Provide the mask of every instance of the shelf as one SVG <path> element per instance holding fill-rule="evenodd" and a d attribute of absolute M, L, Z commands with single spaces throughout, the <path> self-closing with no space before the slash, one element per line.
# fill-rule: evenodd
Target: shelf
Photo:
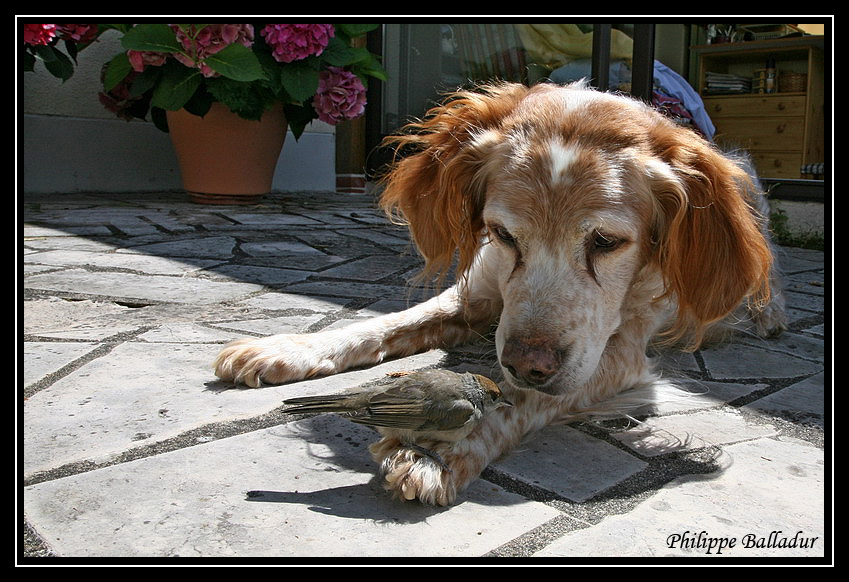
<path fill-rule="evenodd" d="M 791 54 L 795 51 L 800 55 L 805 55 L 811 47 L 824 50 L 824 35 L 810 35 L 804 37 L 758 41 L 697 45 L 691 46 L 691 51 L 698 55 L 722 55 L 726 57 L 737 55 L 742 59 L 748 59 L 763 54 L 774 52 L 779 52 Z"/>
<path fill-rule="evenodd" d="M 778 179 L 801 178 L 800 168 L 803 164 L 824 163 L 824 36 L 806 36 L 805 37 L 709 45 L 699 45 L 690 47 L 698 63 L 697 89 L 717 130 L 716 141 L 722 145 L 741 147 L 749 151 L 761 177 Z M 771 93 L 704 93 L 707 72 L 724 73 L 751 78 L 758 71 L 765 68 L 768 59 L 774 61 L 778 91 Z M 781 92 L 781 72 L 805 73 L 808 77 L 803 91 Z"/>

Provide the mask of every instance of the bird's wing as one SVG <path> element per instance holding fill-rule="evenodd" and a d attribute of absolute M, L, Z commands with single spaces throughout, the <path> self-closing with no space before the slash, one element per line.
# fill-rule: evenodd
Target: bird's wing
<path fill-rule="evenodd" d="M 442 401 L 436 402 L 418 388 L 407 386 L 398 386 L 377 394 L 370 399 L 365 413 L 359 414 L 350 420 L 363 424 L 379 427 L 412 430 L 452 430 L 458 428 L 467 422 L 473 409 L 473 405 L 464 399 L 457 399 L 449 403 Z"/>
<path fill-rule="evenodd" d="M 375 393 L 368 401 L 367 405 L 350 418 L 355 422 L 372 426 L 402 429 L 417 430 L 427 419 L 427 413 L 423 395 L 420 390 L 412 389 L 408 386 L 387 388 L 387 390 Z"/>

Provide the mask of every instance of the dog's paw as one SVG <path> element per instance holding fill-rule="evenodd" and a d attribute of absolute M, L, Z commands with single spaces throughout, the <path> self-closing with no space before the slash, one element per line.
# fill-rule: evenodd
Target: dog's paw
<path fill-rule="evenodd" d="M 311 345 L 306 335 L 277 335 L 261 338 L 248 338 L 234 341 L 227 345 L 218 355 L 213 365 L 216 374 L 219 378 L 253 387 L 258 387 L 264 384 L 278 384 L 306 379 L 311 377 L 331 374 L 337 371 L 337 364 L 319 349 Z"/>
<path fill-rule="evenodd" d="M 773 338 L 782 334 L 787 328 L 787 319 L 783 294 L 776 294 L 773 298 L 765 307 L 752 313 L 751 318 L 754 325 L 754 330 L 757 335 L 764 338 Z"/>
<path fill-rule="evenodd" d="M 444 506 L 452 504 L 458 495 L 454 472 L 445 463 L 414 448 L 405 447 L 393 439 L 384 439 L 370 446 L 373 457 L 380 462 L 380 474 L 385 489 L 391 492 L 396 497 L 403 500 L 417 500 L 428 505 Z"/>

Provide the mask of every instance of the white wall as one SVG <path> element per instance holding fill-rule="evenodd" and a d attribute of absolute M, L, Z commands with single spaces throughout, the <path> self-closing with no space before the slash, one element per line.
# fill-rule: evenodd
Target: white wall
<path fill-rule="evenodd" d="M 23 113 L 19 120 L 21 171 L 19 178 L 25 192 L 119 192 L 177 190 L 181 188 L 178 165 L 168 135 L 155 128 L 153 124 L 139 120 L 128 122 L 119 119 L 100 104 L 97 95 L 101 88 L 100 67 L 121 50 L 117 34 L 110 31 L 101 36 L 98 42 L 80 53 L 74 76 L 64 83 L 47 73 L 39 62 L 35 71 L 23 74 L 22 102 L 17 109 Z M 289 132 L 277 168 L 272 189 L 279 191 L 335 190 L 335 134 L 332 126 L 317 121 L 310 125 L 298 141 Z"/>

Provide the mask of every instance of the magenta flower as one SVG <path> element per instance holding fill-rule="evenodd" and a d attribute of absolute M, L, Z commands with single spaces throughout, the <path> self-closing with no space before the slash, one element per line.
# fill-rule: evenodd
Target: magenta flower
<path fill-rule="evenodd" d="M 366 103 L 366 91 L 364 85 L 357 76 L 338 67 L 330 67 L 320 73 L 318 90 L 313 99 L 313 106 L 317 113 L 320 120 L 333 125 L 341 121 L 358 117 L 363 114 Z"/>
<path fill-rule="evenodd" d="M 25 43 L 31 45 L 48 45 L 57 35 L 57 24 L 24 24 L 24 29 L 23 34 Z"/>
<path fill-rule="evenodd" d="M 279 62 L 289 63 L 297 60 L 301 60 L 314 55 L 320 55 L 328 45 L 335 32 L 332 24 L 268 24 L 260 32 L 266 42 L 272 49 L 272 55 Z"/>
<path fill-rule="evenodd" d="M 57 31 L 61 39 L 73 41 L 77 43 L 87 44 L 94 40 L 97 35 L 98 30 L 97 25 L 91 24 L 57 24 Z"/>
<path fill-rule="evenodd" d="M 127 53 L 130 63 L 134 71 L 138 72 L 142 72 L 146 66 L 161 66 L 165 61 L 169 53 L 164 53 L 152 51 L 146 51 L 128 50 Z"/>
<path fill-rule="evenodd" d="M 232 44 L 237 43 L 250 48 L 253 44 L 254 38 L 254 30 L 251 24 L 218 24 L 206 26 L 197 31 L 193 25 L 186 32 L 177 25 L 170 25 L 187 54 L 177 53 L 173 55 L 178 61 L 187 66 L 198 68 L 205 77 L 213 77 L 219 75 L 205 64 L 205 59 Z"/>

